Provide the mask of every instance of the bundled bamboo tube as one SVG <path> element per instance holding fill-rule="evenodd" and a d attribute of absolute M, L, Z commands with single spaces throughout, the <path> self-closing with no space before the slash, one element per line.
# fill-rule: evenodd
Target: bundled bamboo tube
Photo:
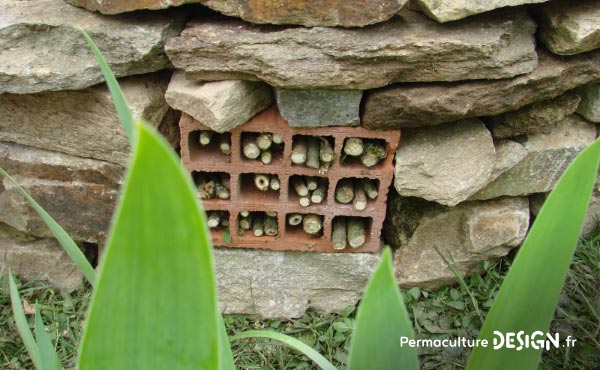
<path fill-rule="evenodd" d="M 278 228 L 277 219 L 274 217 L 267 216 L 265 219 L 264 224 L 264 233 L 269 236 L 274 236 L 278 235 Z"/>
<path fill-rule="evenodd" d="M 291 226 L 295 226 L 300 224 L 303 220 L 303 214 L 293 213 L 288 215 L 288 224 Z"/>
<path fill-rule="evenodd" d="M 307 234 L 312 235 L 317 235 L 321 230 L 323 225 L 322 224 L 321 218 L 319 215 L 313 214 L 308 214 L 303 217 L 303 229 Z"/>
<path fill-rule="evenodd" d="M 261 162 L 265 164 L 270 164 L 272 161 L 272 152 L 269 150 L 265 150 L 261 152 Z"/>
<path fill-rule="evenodd" d="M 277 175 L 272 175 L 270 179 L 270 187 L 271 189 L 276 191 L 280 189 L 280 181 Z"/>
<path fill-rule="evenodd" d="M 346 248 L 347 244 L 347 232 L 346 219 L 343 217 L 336 217 L 333 222 L 332 231 L 332 248 L 338 250 L 342 250 Z"/>
<path fill-rule="evenodd" d="M 304 207 L 308 207 L 311 203 L 310 197 L 308 195 L 306 196 L 300 196 L 298 200 L 300 206 Z"/>
<path fill-rule="evenodd" d="M 359 156 L 363 153 L 364 149 L 364 147 L 363 142 L 361 138 L 349 138 L 345 140 L 344 147 L 343 149 L 344 153 L 350 156 Z"/>
<path fill-rule="evenodd" d="M 213 132 L 211 131 L 200 131 L 199 143 L 203 146 L 209 145 L 212 139 Z"/>
<path fill-rule="evenodd" d="M 367 205 L 367 196 L 365 191 L 360 181 L 356 180 L 355 182 L 354 180 L 354 189 L 353 208 L 357 211 L 363 211 L 366 209 Z"/>
<path fill-rule="evenodd" d="M 363 221 L 359 218 L 349 218 L 347 222 L 347 236 L 348 244 L 353 248 L 357 248 L 361 246 L 365 243 L 366 239 L 365 227 Z"/>
<path fill-rule="evenodd" d="M 270 187 L 270 179 L 268 175 L 262 174 L 255 174 L 254 177 L 254 181 L 256 188 L 262 191 L 267 191 Z"/>
<path fill-rule="evenodd" d="M 366 178 L 362 178 L 364 179 L 361 179 L 362 186 L 366 193 L 368 197 L 372 200 L 376 199 L 378 195 L 378 191 L 374 181 L 371 180 Z"/>
<path fill-rule="evenodd" d="M 315 137 L 309 137 L 307 140 L 307 155 L 305 165 L 310 168 L 318 169 L 320 166 L 320 161 L 319 154 L 320 148 L 319 139 Z"/>
<path fill-rule="evenodd" d="M 216 211 L 209 211 L 207 214 L 207 225 L 211 228 L 215 228 L 219 226 L 221 222 L 221 216 L 220 212 Z"/>
<path fill-rule="evenodd" d="M 216 183 L 215 186 L 215 193 L 218 198 L 221 199 L 225 200 L 230 198 L 230 193 L 229 189 L 228 189 L 220 183 Z"/>
<path fill-rule="evenodd" d="M 276 133 L 275 132 L 272 136 L 272 140 L 274 144 L 279 144 L 283 143 L 283 138 L 280 134 Z"/>
<path fill-rule="evenodd" d="M 250 214 L 250 212 L 246 210 L 242 211 L 240 211 L 240 216 L 244 217 L 248 217 Z"/>
<path fill-rule="evenodd" d="M 364 151 L 360 157 L 361 163 L 367 167 L 372 167 L 379 163 L 383 159 L 387 156 L 387 151 L 384 145 L 374 142 L 367 142 L 364 146 Z"/>
<path fill-rule="evenodd" d="M 268 150 L 271 146 L 273 142 L 272 138 L 272 134 L 268 133 L 263 133 L 259 134 L 256 141 L 259 148 L 259 149 L 264 150 Z"/>
<path fill-rule="evenodd" d="M 256 159 L 260 156 L 261 152 L 254 140 L 253 140 L 249 137 L 245 137 L 243 140 L 242 145 L 244 156 L 250 159 Z"/>
<path fill-rule="evenodd" d="M 326 194 L 327 188 L 326 190 L 326 185 L 322 182 L 312 193 L 310 199 L 312 203 L 321 204 L 324 199 Z"/>
<path fill-rule="evenodd" d="M 305 164 L 307 157 L 307 145 L 305 137 L 299 137 L 294 141 L 294 145 L 292 149 L 291 159 L 292 163 L 297 164 Z"/>
<path fill-rule="evenodd" d="M 305 177 L 305 179 L 306 185 L 309 191 L 315 190 L 318 186 L 318 180 L 316 177 L 308 176 L 310 177 Z"/>
<path fill-rule="evenodd" d="M 328 140 L 324 138 L 320 138 L 320 146 L 319 155 L 321 162 L 329 163 L 334 161 L 335 157 L 335 155 L 332 147 Z"/>
<path fill-rule="evenodd" d="M 231 145 L 226 135 L 220 135 L 219 140 L 219 148 L 223 154 L 228 155 L 232 154 L 231 153 Z"/>
<path fill-rule="evenodd" d="M 291 178 L 291 182 L 292 186 L 296 192 L 300 197 L 307 196 L 308 196 L 309 192 L 309 190 L 304 181 L 301 177 L 295 176 Z"/>
<path fill-rule="evenodd" d="M 339 181 L 335 191 L 335 199 L 340 203 L 347 204 L 353 201 L 354 195 L 354 187 L 352 181 L 349 179 L 343 179 Z"/>
<path fill-rule="evenodd" d="M 264 219 L 265 219 L 263 215 L 259 213 L 258 213 L 254 215 L 252 228 L 255 236 L 259 237 L 263 235 L 264 235 Z"/>

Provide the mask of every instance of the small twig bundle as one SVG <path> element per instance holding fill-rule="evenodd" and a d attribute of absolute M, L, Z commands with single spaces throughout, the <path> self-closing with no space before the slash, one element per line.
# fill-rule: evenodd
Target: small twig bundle
<path fill-rule="evenodd" d="M 353 208 L 357 211 L 364 211 L 367 207 L 369 199 L 374 200 L 378 194 L 377 188 L 373 180 L 363 178 L 361 179 L 341 179 L 338 183 L 335 190 L 335 198 L 337 202 L 344 204 L 353 203 Z"/>
<path fill-rule="evenodd" d="M 290 181 L 291 186 L 298 196 L 298 202 L 303 207 L 307 207 L 313 203 L 320 204 L 325 199 L 327 188 L 325 180 L 316 177 L 306 176 L 293 176 Z"/>
<path fill-rule="evenodd" d="M 227 174 L 206 173 L 202 173 L 196 176 L 196 184 L 199 194 L 200 199 L 210 199 L 217 198 L 226 200 L 230 198 L 230 180 Z"/>

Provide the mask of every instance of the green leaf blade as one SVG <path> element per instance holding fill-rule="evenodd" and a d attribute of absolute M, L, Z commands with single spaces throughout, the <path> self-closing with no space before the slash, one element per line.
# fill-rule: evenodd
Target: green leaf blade
<path fill-rule="evenodd" d="M 564 173 L 542 208 L 501 287 L 497 297 L 486 319 L 479 338 L 489 340 L 489 347 L 475 347 L 467 365 L 467 369 L 504 369 L 508 367 L 523 369 L 537 369 L 541 354 L 541 349 L 526 348 L 520 351 L 504 348 L 493 350 L 494 331 L 505 333 L 523 331 L 527 336 L 536 331 L 548 332 L 549 328 L 575 249 L 580 234 L 597 173 L 600 160 L 600 142 L 599 140 L 583 151 L 571 164 Z"/>
<path fill-rule="evenodd" d="M 391 251 L 386 247 L 381 262 L 368 283 L 357 313 L 356 325 L 351 344 L 349 370 L 393 370 L 397 369 L 412 370 L 418 370 L 419 366 L 416 348 L 400 344 L 401 336 L 414 340 L 414 335 L 407 311 L 393 274 Z"/>
<path fill-rule="evenodd" d="M 39 347 L 40 358 L 41 362 L 42 370 L 58 370 L 62 368 L 59 361 L 58 356 L 52 343 L 50 338 L 46 332 L 41 316 L 40 312 L 39 307 L 36 307 L 35 314 L 35 332 Z"/>
<path fill-rule="evenodd" d="M 134 145 L 134 153 L 100 269 L 97 287 L 94 293 L 79 358 L 79 369 L 219 369 L 220 339 L 212 252 L 204 215 L 195 196 L 189 176 L 184 173 L 174 152 L 160 136 L 147 125 L 137 124 L 137 141 Z"/>
<path fill-rule="evenodd" d="M 38 346 L 29 327 L 21 302 L 21 298 L 12 273 L 9 268 L 9 287 L 13 314 L 18 331 L 24 343 L 26 349 L 36 369 L 42 370 L 42 363 L 40 358 L 40 354 Z"/>
<path fill-rule="evenodd" d="M 239 333 L 230 338 L 232 341 L 235 340 L 247 338 L 267 338 L 279 341 L 287 345 L 305 355 L 318 365 L 322 370 L 337 370 L 327 359 L 311 347 L 299 340 L 290 336 L 281 333 L 261 330 L 252 330 Z"/>
<path fill-rule="evenodd" d="M 91 285 L 95 287 L 96 276 L 96 272 L 80 249 L 73 240 L 59 224 L 33 199 L 5 170 L 0 167 L 0 173 L 15 186 L 26 199 L 42 219 L 47 226 L 69 256 Z"/>

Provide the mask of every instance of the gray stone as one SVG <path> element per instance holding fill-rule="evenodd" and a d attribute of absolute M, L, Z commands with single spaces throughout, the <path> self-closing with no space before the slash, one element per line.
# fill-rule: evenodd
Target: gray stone
<path fill-rule="evenodd" d="M 418 5 L 419 9 L 432 18 L 439 22 L 446 22 L 461 19 L 473 15 L 504 7 L 515 6 L 544 2 L 549 0 L 493 0 L 495 1 L 483 0 L 442 1 L 436 0 L 417 0 L 414 2 Z"/>
<path fill-rule="evenodd" d="M 215 253 L 215 263 L 221 311 L 227 314 L 251 314 L 266 318 L 292 318 L 301 316 L 309 307 L 321 313 L 338 312 L 351 305 L 355 305 L 361 297 L 364 287 L 379 261 L 378 254 L 360 253 L 346 253 L 338 254 L 270 251 L 243 249 L 225 249 L 216 248 Z"/>
<path fill-rule="evenodd" d="M 580 104 L 577 109 L 577 113 L 589 120 L 593 122 L 600 123 L 600 84 L 592 84 L 587 86 L 583 87 L 578 91 L 582 99 Z"/>
<path fill-rule="evenodd" d="M 13 176 L 20 185 L 76 240 L 99 243 L 105 240 L 108 228 L 118 196 L 123 170 L 120 166 L 106 162 L 90 159 L 81 158 L 60 153 L 13 144 L 0 142 L 0 166 Z M 52 237 L 51 232 L 42 220 L 12 183 L 5 179 L 0 179 L 0 222 L 5 223 L 22 232 L 40 237 Z"/>
<path fill-rule="evenodd" d="M 226 79 L 263 80 L 274 86 L 292 89 L 365 89 L 383 86 L 392 82 L 441 81 L 454 81 L 468 79 L 494 79 L 510 77 L 532 71 L 537 65 L 533 35 L 535 25 L 524 11 L 506 11 L 491 15 L 483 15 L 450 24 L 441 25 L 417 12 L 404 11 L 389 21 L 358 30 L 323 27 L 305 28 L 301 27 L 289 28 L 253 25 L 231 19 L 203 19 L 190 22 L 179 37 L 169 40 L 166 45 L 167 54 L 175 66 L 186 71 L 187 78 L 202 80 L 221 80 Z M 472 32 L 474 28 L 483 32 Z"/>
<path fill-rule="evenodd" d="M 285 24 L 296 24 L 310 27 L 317 26 L 335 26 L 350 27 L 363 26 L 387 20 L 399 11 L 405 4 L 407 0 L 347 0 L 343 1 L 335 0 L 321 0 L 317 2 L 309 0 L 278 0 L 275 5 L 272 0 L 203 0 L 204 5 L 229 16 L 239 17 L 246 21 L 254 23 Z"/>
<path fill-rule="evenodd" d="M 84 157 L 94 158 L 125 165 L 129 157 L 129 143 L 119 121 L 107 87 L 103 84 L 79 91 L 70 91 L 48 92 L 24 95 L 14 94 L 0 94 L 0 137 L 0 141 L 7 141 Z M 164 96 L 169 76 L 157 74 L 146 76 L 137 76 L 121 79 L 120 83 L 126 98 L 135 116 L 143 118 L 156 126 L 162 121 L 168 109 Z"/>
<path fill-rule="evenodd" d="M 520 135 L 541 132 L 547 132 L 555 125 L 566 117 L 574 113 L 578 106 L 580 101 L 580 97 L 574 93 L 567 93 L 556 98 L 542 101 L 531 104 L 514 111 L 501 114 L 487 119 L 492 135 L 496 138 L 503 138 L 514 137 Z"/>
<path fill-rule="evenodd" d="M 488 181 L 493 181 L 502 174 L 510 169 L 520 162 L 524 158 L 527 156 L 527 151 L 523 145 L 511 140 L 499 140 L 495 142 L 496 160 L 494 168 Z"/>
<path fill-rule="evenodd" d="M 517 109 L 534 102 L 553 98 L 579 86 L 595 81 L 600 81 L 600 50 L 572 57 L 556 57 L 539 49 L 539 66 L 531 73 L 510 79 L 494 81 L 472 81 L 455 83 L 401 84 L 366 92 L 362 125 L 372 129 L 394 129 L 408 127 L 430 126 L 465 118 L 483 116 L 491 116 Z"/>
<path fill-rule="evenodd" d="M 165 40 L 179 33 L 183 25 L 183 15 L 171 12 L 163 13 L 145 12 L 113 17 L 106 17 L 73 7 L 60 0 L 39 0 L 35 1 L 3 1 L 0 7 L 0 93 L 7 92 L 21 94 L 34 93 L 49 90 L 72 90 L 85 88 L 102 82 L 104 79 L 96 61 L 78 28 L 83 28 L 91 35 L 104 55 L 116 76 L 126 76 L 157 71 L 169 67 L 169 62 L 163 50 Z"/>
<path fill-rule="evenodd" d="M 291 127 L 297 127 L 350 126 L 356 126 L 360 125 L 360 104 L 362 97 L 362 90 L 299 90 L 275 89 L 278 108 L 281 114 Z"/>
<path fill-rule="evenodd" d="M 560 176 L 569 164 L 579 152 L 592 143 L 596 137 L 596 126 L 575 115 L 571 115 L 557 125 L 551 132 L 528 135 L 523 144 L 528 153 L 518 164 L 504 173 L 480 191 L 473 195 L 470 199 L 489 199 L 507 195 L 512 196 L 528 195 L 534 193 L 546 192 L 552 189 Z"/>
<path fill-rule="evenodd" d="M 238 81 L 201 82 L 186 80 L 183 72 L 176 72 L 173 76 L 167 90 L 166 97 L 167 102 L 174 108 L 190 115 L 205 125 L 220 133 L 228 131 L 246 122 L 256 114 L 273 103 L 273 95 L 270 87 L 262 82 L 246 81 Z"/>
<path fill-rule="evenodd" d="M 476 119 L 471 119 L 450 124 L 404 132 L 401 142 L 396 154 L 394 186 L 400 195 L 418 197 L 449 206 L 453 206 L 468 198 L 489 183 L 490 176 L 495 167 L 496 157 L 494 145 L 490 134 L 482 122 Z"/>
<path fill-rule="evenodd" d="M 600 7 L 597 0 L 580 0 L 576 1 L 566 0 L 560 0 L 558 1 L 553 1 L 543 5 L 540 14 L 539 27 L 540 25 L 539 35 L 540 39 L 552 52 L 562 55 L 570 55 L 582 53 L 595 49 L 600 48 Z"/>
<path fill-rule="evenodd" d="M 75 289 L 83 286 L 83 276 L 57 241 L 49 238 L 39 239 L 21 233 L 4 224 L 0 223 L 0 266 L 0 271 L 7 271 L 10 265 L 14 274 L 26 280 L 45 280 L 60 289 Z"/>
<path fill-rule="evenodd" d="M 388 242 L 401 242 L 393 246 L 398 247 L 394 260 L 397 281 L 404 287 L 417 286 L 432 289 L 455 282 L 456 278 L 436 250 L 455 262 L 457 269 L 464 275 L 478 271 L 483 261 L 489 260 L 505 255 L 514 247 L 518 246 L 525 237 L 529 223 L 528 198 L 505 198 L 482 202 L 466 202 L 452 208 L 423 204 L 423 201 L 415 198 L 403 198 L 392 194 L 388 207 L 388 215 L 385 226 L 386 234 L 401 234 L 402 236 Z"/>
<path fill-rule="evenodd" d="M 97 11 L 103 14 L 108 14 L 113 15 L 137 10 L 148 9 L 152 10 L 163 9 L 174 6 L 178 6 L 190 3 L 201 3 L 207 0 L 112 0 L 108 1 L 104 0 L 64 0 L 65 2 L 75 6 L 82 7 L 92 11 Z M 217 0 L 217 2 L 221 2 L 224 0 Z"/>

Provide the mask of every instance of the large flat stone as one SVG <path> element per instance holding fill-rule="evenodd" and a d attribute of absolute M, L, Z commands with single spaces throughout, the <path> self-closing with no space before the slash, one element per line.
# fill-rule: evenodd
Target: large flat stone
<path fill-rule="evenodd" d="M 450 24 L 441 25 L 417 12 L 404 11 L 389 21 L 358 30 L 321 27 L 307 28 L 299 27 L 291 28 L 253 25 L 231 19 L 203 19 L 190 22 L 179 37 L 169 40 L 166 45 L 167 54 L 176 67 L 185 70 L 187 78 L 202 80 L 221 80 L 226 79 L 263 80 L 274 86 L 293 89 L 364 89 L 384 86 L 393 82 L 442 81 L 454 81 L 468 79 L 494 79 L 510 77 L 532 71 L 537 64 L 533 36 L 535 25 L 524 11 L 506 11 L 491 15 L 483 15 Z"/>
<path fill-rule="evenodd" d="M 575 1 L 567 0 L 560 0 L 558 1 L 553 1 L 543 5 L 539 17 L 539 25 L 540 27 L 539 36 L 541 40 L 552 52 L 562 55 L 571 55 L 586 52 L 595 49 L 600 48 L 600 7 L 597 0 L 579 0 Z"/>
<path fill-rule="evenodd" d="M 202 82 L 186 80 L 183 72 L 179 71 L 174 74 L 169 84 L 166 94 L 166 100 L 174 108 L 190 115 L 205 125 L 220 133 L 228 131 L 246 122 L 256 114 L 272 104 L 274 100 L 271 88 L 265 83 L 253 81 L 242 81 L 238 80 L 211 82 Z"/>
<path fill-rule="evenodd" d="M 600 123 L 600 84 L 591 84 L 583 87 L 578 91 L 582 99 L 580 104 L 577 109 L 577 113 L 589 120 L 593 122 Z"/>
<path fill-rule="evenodd" d="M 119 122 L 107 87 L 103 84 L 79 91 L 46 92 L 34 94 L 0 94 L 0 137 L 0 141 L 7 141 L 84 157 L 94 158 L 125 165 L 129 156 L 129 143 Z M 164 96 L 169 77 L 162 74 L 137 76 L 121 79 L 120 83 L 134 116 L 143 118 L 156 126 L 162 121 L 168 109 Z"/>
<path fill-rule="evenodd" d="M 347 253 L 339 254 L 271 251 L 238 249 L 215 249 L 215 260 L 220 306 L 223 313 L 230 314 L 253 314 L 266 318 L 292 318 L 301 316 L 309 308 L 325 313 L 342 311 L 346 307 L 357 303 L 369 278 L 377 265 L 379 258 L 378 254 L 360 253 Z"/>
<path fill-rule="evenodd" d="M 199 3 L 207 1 L 205 0 L 126 0 L 112 0 L 108 1 L 104 0 L 63 0 L 67 3 L 93 11 L 97 11 L 103 14 L 108 14 L 113 15 L 137 10 L 148 9 L 152 10 L 165 9 L 169 7 L 178 6 L 189 3 Z M 220 2 L 223 0 L 217 0 Z"/>
<path fill-rule="evenodd" d="M 164 13 L 144 12 L 113 17 L 106 17 L 73 7 L 60 0 L 39 0 L 35 1 L 3 1 L 0 6 L 0 94 L 5 92 L 23 94 L 52 90 L 72 90 L 85 88 L 99 83 L 104 80 L 96 61 L 78 28 L 86 30 L 96 42 L 116 76 L 127 76 L 157 71 L 169 67 L 169 62 L 163 50 L 165 40 L 179 33 L 183 25 L 183 14 L 170 12 Z"/>
<path fill-rule="evenodd" d="M 491 116 L 517 109 L 534 102 L 553 98 L 579 86 L 595 81 L 600 81 L 600 51 L 569 57 L 557 57 L 539 49 L 539 66 L 531 73 L 510 79 L 494 81 L 471 81 L 454 83 L 400 84 L 367 92 L 365 96 L 364 111 L 362 119 L 363 126 L 373 129 L 394 129 L 406 127 L 430 126 L 465 118 L 483 116 Z"/>
<path fill-rule="evenodd" d="M 514 137 L 520 135 L 541 132 L 545 132 L 568 116 L 575 112 L 581 99 L 576 93 L 568 93 L 555 98 L 530 104 L 517 110 L 490 117 L 486 121 L 491 130 L 492 134 L 495 138 L 503 138 Z"/>
<path fill-rule="evenodd" d="M 519 163 L 504 173 L 484 188 L 472 196 L 471 199 L 489 199 L 507 195 L 512 196 L 518 196 L 551 191 L 560 176 L 576 155 L 595 140 L 597 134 L 595 125 L 588 122 L 576 115 L 571 115 L 562 121 L 548 133 L 529 134 L 522 144 L 529 153 Z"/>
<path fill-rule="evenodd" d="M 477 0 L 445 1 L 433 0 L 416 0 L 415 2 L 420 10 L 432 18 L 439 22 L 446 22 L 461 19 L 473 15 L 504 7 L 524 5 L 524 4 L 541 3 L 549 0 L 496 0 L 492 1 L 488 0 Z"/>
<path fill-rule="evenodd" d="M 10 266 L 13 273 L 26 280 L 45 280 L 60 289 L 73 289 L 83 287 L 83 276 L 60 245 L 55 239 L 46 238 L 40 239 L 26 235 L 4 224 L 0 223 L 0 266 L 0 271 L 4 269 L 5 273 Z"/>
<path fill-rule="evenodd" d="M 453 206 L 466 199 L 488 184 L 496 163 L 496 154 L 491 135 L 482 122 L 476 119 L 472 119 L 430 128 L 417 129 L 409 132 L 404 131 L 401 143 L 396 153 L 394 186 L 400 195 L 417 197 L 437 202 L 444 205 Z"/>
<path fill-rule="evenodd" d="M 76 240 L 98 243 L 104 241 L 117 199 L 123 170 L 120 166 L 103 161 L 81 158 L 60 153 L 13 144 L 0 142 L 0 166 L 13 176 L 22 187 L 31 194 L 34 199 Z M 12 183 L 5 179 L 0 179 L 0 222 L 5 223 L 22 232 L 40 237 L 52 237 L 51 233 L 45 224 Z"/>
<path fill-rule="evenodd" d="M 295 127 L 351 126 L 356 126 L 360 125 L 360 105 L 363 92 L 360 90 L 301 90 L 275 89 L 277 103 L 280 113 L 290 126 Z"/>
<path fill-rule="evenodd" d="M 396 277 L 400 285 L 404 287 L 417 286 L 432 289 L 455 282 L 456 278 L 439 254 L 438 250 L 447 258 L 453 260 L 458 270 L 463 274 L 467 274 L 478 271 L 483 261 L 494 259 L 507 253 L 522 242 L 528 229 L 529 219 L 528 198 L 505 198 L 481 202 L 466 202 L 452 208 L 430 205 L 416 198 L 403 198 L 393 194 L 388 205 L 388 214 L 385 226 L 386 234 L 399 234 L 397 238 L 388 239 L 397 249 L 394 260 Z"/>

